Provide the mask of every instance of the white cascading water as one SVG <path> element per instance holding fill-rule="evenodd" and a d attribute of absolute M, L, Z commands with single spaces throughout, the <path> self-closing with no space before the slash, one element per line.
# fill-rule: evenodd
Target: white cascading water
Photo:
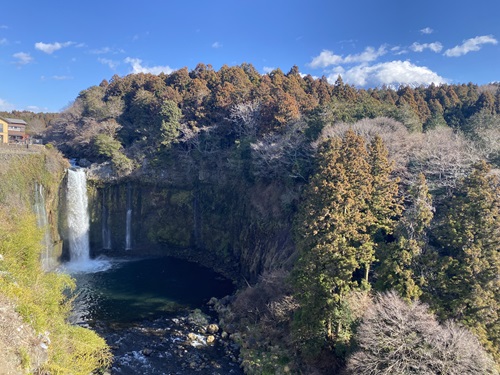
<path fill-rule="evenodd" d="M 127 209 L 126 218 L 126 241 L 125 250 L 131 250 L 131 232 L 130 234 L 131 228 L 131 223 L 132 211 L 131 209 Z"/>
<path fill-rule="evenodd" d="M 85 170 L 80 168 L 69 168 L 67 176 L 67 189 L 66 193 L 67 201 L 67 218 L 69 249 L 70 261 L 61 267 L 62 270 L 72 273 L 89 273 L 106 271 L 112 266 L 111 261 L 101 258 L 90 260 L 89 230 L 90 224 L 88 210 L 88 202 Z"/>
<path fill-rule="evenodd" d="M 132 192 L 131 188 L 129 183 L 129 185 L 127 185 L 127 202 L 126 223 L 125 250 L 131 250 L 132 248 L 131 240 L 132 218 Z"/>
<path fill-rule="evenodd" d="M 44 234 L 42 241 L 43 249 L 41 255 L 41 259 L 42 269 L 45 271 L 50 271 L 55 268 L 58 262 L 54 258 L 52 252 L 53 244 L 52 246 L 52 241 L 45 204 L 45 194 L 43 185 L 36 183 L 35 186 L 35 197 L 34 208 L 37 220 L 37 226 L 43 230 Z"/>
<path fill-rule="evenodd" d="M 112 249 L 111 242 L 111 232 L 109 226 L 109 210 L 106 203 L 106 194 L 104 189 L 103 188 L 102 197 L 102 215 L 101 219 L 102 223 L 102 230 L 101 228 L 102 234 L 102 248 L 108 250 Z"/>
<path fill-rule="evenodd" d="M 69 248 L 70 256 L 70 262 L 82 264 L 89 261 L 89 225 L 88 202 L 85 170 L 72 168 L 68 170 L 67 187 L 67 211 Z"/>

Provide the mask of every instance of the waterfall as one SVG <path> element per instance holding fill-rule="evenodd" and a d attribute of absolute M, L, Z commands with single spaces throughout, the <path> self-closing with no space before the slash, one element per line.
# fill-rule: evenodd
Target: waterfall
<path fill-rule="evenodd" d="M 131 250 L 132 248 L 131 238 L 132 222 L 132 192 L 131 185 L 127 183 L 127 197 L 126 226 L 125 246 L 125 250 Z"/>
<path fill-rule="evenodd" d="M 102 219 L 101 217 L 102 225 L 102 248 L 108 250 L 112 249 L 111 242 L 111 231 L 109 227 L 109 210 L 106 199 L 106 191 L 107 190 L 103 189 L 102 194 Z"/>
<path fill-rule="evenodd" d="M 42 241 L 43 249 L 42 248 L 41 258 L 42 270 L 49 271 L 55 268 L 58 262 L 54 258 L 52 253 L 53 247 L 50 229 L 48 224 L 48 220 L 45 202 L 45 193 L 43 185 L 36 183 L 35 184 L 34 205 L 34 209 L 37 221 L 37 226 L 42 229 L 44 233 Z"/>
<path fill-rule="evenodd" d="M 89 226 L 88 203 L 85 171 L 81 169 L 72 168 L 68 170 L 67 183 L 67 210 L 69 247 L 70 257 L 70 262 L 83 264 L 89 260 Z"/>

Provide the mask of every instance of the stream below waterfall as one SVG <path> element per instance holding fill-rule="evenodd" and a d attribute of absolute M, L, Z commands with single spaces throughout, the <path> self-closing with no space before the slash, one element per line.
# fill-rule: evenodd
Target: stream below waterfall
<path fill-rule="evenodd" d="M 232 293 L 234 289 L 231 281 L 204 267 L 187 261 L 167 257 L 161 258 L 127 259 L 104 259 L 90 260 L 85 268 L 81 263 L 72 269 L 70 262 L 66 268 L 77 281 L 77 296 L 74 302 L 73 323 L 92 328 L 107 340 L 115 357 L 110 374 L 168 374 L 243 374 L 237 361 L 238 349 L 220 330 L 206 329 L 211 324 L 216 323 L 214 315 L 210 312 L 207 303 L 211 297 L 220 298 Z"/>

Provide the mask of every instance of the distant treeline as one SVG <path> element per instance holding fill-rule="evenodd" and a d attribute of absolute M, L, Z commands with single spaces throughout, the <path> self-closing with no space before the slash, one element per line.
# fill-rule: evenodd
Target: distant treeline
<path fill-rule="evenodd" d="M 6 118 L 10 118 L 21 119 L 27 122 L 27 127 L 26 129 L 27 133 L 33 136 L 41 136 L 51 121 L 59 117 L 59 113 L 37 113 L 29 111 L 17 111 L 16 110 L 9 112 L 0 112 L 0 117 Z"/>

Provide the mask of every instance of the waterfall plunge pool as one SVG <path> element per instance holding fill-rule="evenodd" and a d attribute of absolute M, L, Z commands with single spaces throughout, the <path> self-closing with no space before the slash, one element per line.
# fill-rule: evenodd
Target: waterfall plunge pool
<path fill-rule="evenodd" d="M 104 260 L 100 259 L 90 261 L 88 268 L 68 265 L 68 269 L 76 280 L 77 285 L 74 314 L 76 323 L 91 325 L 95 322 L 114 324 L 131 323 L 145 319 L 154 319 L 158 317 L 204 307 L 211 297 L 220 298 L 232 293 L 234 289 L 232 282 L 209 269 L 194 263 L 170 257 L 161 258 L 127 259 Z"/>
<path fill-rule="evenodd" d="M 190 323 L 193 309 L 199 309 L 204 311 L 208 320 L 206 324 L 215 322 L 214 318 L 206 308 L 210 297 L 220 298 L 232 293 L 234 289 L 232 282 L 209 269 L 188 261 L 168 257 L 158 258 L 128 259 L 102 259 L 90 260 L 84 264 L 68 264 L 63 268 L 71 273 L 77 284 L 73 315 L 74 323 L 91 328 L 104 337 L 112 349 L 115 361 L 109 373 L 129 375 L 141 373 L 150 375 L 163 374 L 242 374 L 236 359 L 238 355 L 236 346 L 228 340 L 222 340 L 220 331 L 215 334 L 216 340 L 214 345 L 206 345 L 206 340 L 198 332 L 199 327 Z M 196 343 L 187 343 L 190 334 L 201 338 L 201 346 Z"/>

